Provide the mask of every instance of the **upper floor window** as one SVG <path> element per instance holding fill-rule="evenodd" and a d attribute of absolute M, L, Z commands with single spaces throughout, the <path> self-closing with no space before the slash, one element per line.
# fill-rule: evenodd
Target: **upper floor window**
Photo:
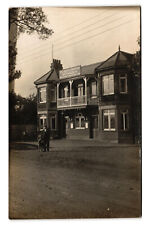
<path fill-rule="evenodd" d="M 67 98 L 68 96 L 68 89 L 69 91 L 68 86 L 65 86 L 64 89 L 64 98 Z"/>
<path fill-rule="evenodd" d="M 123 110 L 125 111 L 121 111 L 121 118 L 120 116 L 121 120 L 121 130 L 123 130 L 124 131 L 129 129 L 128 115 L 128 110 Z"/>
<path fill-rule="evenodd" d="M 126 75 L 121 75 L 120 78 L 120 93 L 127 93 L 127 75 L 125 74 Z"/>
<path fill-rule="evenodd" d="M 46 101 L 46 87 L 43 87 L 39 88 L 39 103 L 45 103 Z"/>
<path fill-rule="evenodd" d="M 96 81 L 95 81 L 91 83 L 91 95 L 92 97 L 97 96 L 97 85 Z"/>
<path fill-rule="evenodd" d="M 109 95 L 114 94 L 114 75 L 113 74 L 111 75 L 107 75 L 102 77 L 102 81 L 104 82 L 102 82 L 103 86 L 103 95 Z"/>
<path fill-rule="evenodd" d="M 78 87 L 78 96 L 83 96 L 83 84 L 79 84 Z"/>
<path fill-rule="evenodd" d="M 56 102 L 56 87 L 54 85 L 52 88 L 51 86 L 50 93 L 51 102 Z"/>
<path fill-rule="evenodd" d="M 103 110 L 103 130 L 106 131 L 114 131 L 116 130 L 115 125 L 115 110 L 113 109 L 109 109 L 111 110 Z"/>

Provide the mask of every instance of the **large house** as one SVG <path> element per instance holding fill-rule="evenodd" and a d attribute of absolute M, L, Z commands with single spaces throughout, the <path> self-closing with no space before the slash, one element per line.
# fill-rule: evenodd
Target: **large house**
<path fill-rule="evenodd" d="M 84 66 L 76 66 L 71 68 L 63 69 L 60 60 L 53 59 L 50 71 L 34 82 L 37 88 L 38 98 L 37 106 L 38 120 L 38 129 L 42 130 L 45 124 L 50 128 L 52 137 L 75 139 L 97 139 L 100 141 L 108 141 L 116 143 L 133 143 L 139 133 L 136 129 L 139 129 L 140 117 L 135 115 L 140 114 L 140 102 L 136 100 L 137 88 L 135 75 L 132 68 L 134 54 L 124 52 L 119 49 L 116 53 L 103 62 L 93 64 Z"/>

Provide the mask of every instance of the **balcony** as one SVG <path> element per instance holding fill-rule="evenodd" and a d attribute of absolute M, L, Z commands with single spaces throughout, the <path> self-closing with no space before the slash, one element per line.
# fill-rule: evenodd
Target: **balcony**
<path fill-rule="evenodd" d="M 85 95 L 81 96 L 76 96 L 64 98 L 58 98 L 57 101 L 57 107 L 58 109 L 63 108 L 78 106 L 83 106 L 87 105 L 87 96 Z"/>

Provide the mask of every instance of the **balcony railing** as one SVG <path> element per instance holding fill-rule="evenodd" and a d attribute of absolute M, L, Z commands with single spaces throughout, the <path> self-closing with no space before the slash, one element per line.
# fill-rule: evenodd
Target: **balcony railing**
<path fill-rule="evenodd" d="M 83 95 L 85 96 L 76 96 L 65 98 L 58 98 L 57 101 L 57 108 L 69 107 L 74 106 L 78 106 L 87 105 L 87 96 Z"/>

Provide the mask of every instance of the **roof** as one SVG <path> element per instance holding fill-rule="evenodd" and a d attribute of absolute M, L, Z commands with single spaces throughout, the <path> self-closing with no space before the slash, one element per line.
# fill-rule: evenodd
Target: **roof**
<path fill-rule="evenodd" d="M 49 71 L 41 77 L 34 82 L 34 84 L 37 84 L 35 85 L 40 84 L 47 82 L 49 77 L 50 77 L 54 70 L 53 69 Z"/>
<path fill-rule="evenodd" d="M 91 64 L 89 65 L 81 66 L 81 75 L 88 75 L 96 73 L 95 72 L 96 67 L 100 66 L 103 62 L 99 62 L 97 63 Z"/>
<path fill-rule="evenodd" d="M 126 52 L 124 52 L 119 50 L 100 65 L 96 68 L 96 71 L 105 70 L 111 68 L 121 67 L 130 65 L 132 61 L 133 56 L 134 55 Z"/>

